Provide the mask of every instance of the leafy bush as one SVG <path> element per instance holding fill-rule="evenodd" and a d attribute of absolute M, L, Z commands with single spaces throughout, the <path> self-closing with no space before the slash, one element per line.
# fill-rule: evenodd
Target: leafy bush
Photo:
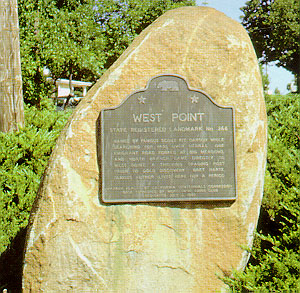
<path fill-rule="evenodd" d="M 30 211 L 39 186 L 41 176 L 43 173 L 56 140 L 67 119 L 71 112 L 56 112 L 54 107 L 49 100 L 44 100 L 40 110 L 34 107 L 25 106 L 25 112 L 26 126 L 15 133 L 0 133 L 0 147 L 1 151 L 0 156 L 0 255 L 7 248 L 11 241 L 21 229 L 27 226 Z"/>
<path fill-rule="evenodd" d="M 268 134 L 268 152 L 267 167 L 265 179 L 264 195 L 258 229 L 251 254 L 252 256 L 249 264 L 244 272 L 234 272 L 232 278 L 224 278 L 225 283 L 227 283 L 233 292 L 299 292 L 300 290 L 300 136 L 300 95 L 288 95 L 286 96 L 267 96 Z"/>

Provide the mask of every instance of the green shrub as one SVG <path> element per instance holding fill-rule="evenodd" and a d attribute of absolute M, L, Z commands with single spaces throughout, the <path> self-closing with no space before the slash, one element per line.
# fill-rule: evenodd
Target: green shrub
<path fill-rule="evenodd" d="M 223 279 L 229 286 L 233 292 L 300 292 L 300 136 L 300 95 L 295 95 L 279 96 L 266 96 L 268 121 L 268 152 L 267 167 L 265 179 L 264 195 L 258 229 L 251 254 L 252 254 L 250 262 L 244 272 L 234 272 L 232 277 Z"/>
<path fill-rule="evenodd" d="M 11 241 L 21 229 L 27 226 L 30 212 L 39 186 L 40 180 L 46 166 L 53 147 L 58 136 L 61 130 L 65 124 L 70 112 L 56 112 L 54 107 L 49 100 L 44 100 L 40 110 L 34 107 L 25 106 L 25 112 L 26 126 L 15 133 L 0 133 L 0 147 L 1 151 L 0 156 L 0 254 L 7 248 Z"/>

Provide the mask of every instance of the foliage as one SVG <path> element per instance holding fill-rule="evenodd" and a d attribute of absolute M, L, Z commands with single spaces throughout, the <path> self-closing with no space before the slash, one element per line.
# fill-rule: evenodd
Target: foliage
<path fill-rule="evenodd" d="M 50 88 L 43 76 L 43 68 L 48 67 L 51 71 L 53 79 L 64 78 L 69 78 L 70 74 L 73 74 L 73 78 L 77 78 L 83 80 L 94 80 L 102 74 L 104 53 L 104 40 L 100 29 L 94 21 L 92 1 L 81 1 L 77 0 L 69 1 L 37 0 L 19 0 L 19 15 L 21 58 L 24 96 L 25 102 L 32 104 L 39 104 L 41 97 L 46 96 Z"/>
<path fill-rule="evenodd" d="M 107 59 L 105 64 L 105 68 L 109 68 L 110 66 L 120 55 L 138 34 L 154 21 L 158 17 L 168 10 L 189 5 L 195 5 L 195 0 L 155 0 L 151 1 L 131 0 L 115 0 L 113 1 L 97 1 L 97 5 L 96 22 L 102 26 L 104 35 L 106 40 Z"/>
<path fill-rule="evenodd" d="M 261 75 L 262 77 L 263 89 L 265 93 L 267 93 L 269 89 L 270 82 L 268 73 L 264 72 L 263 67 L 263 66 L 261 63 L 259 66 Z"/>
<path fill-rule="evenodd" d="M 267 96 L 267 110 L 269 127 L 268 140 L 268 151 L 267 170 L 265 179 L 264 196 L 258 229 L 260 233 L 257 233 L 253 248 L 251 261 L 244 272 L 234 272 L 233 278 L 224 278 L 225 282 L 229 285 L 233 292 L 240 292 L 244 291 L 257 292 L 300 292 L 300 286 L 300 166 L 300 139 L 299 135 L 300 131 L 300 95 L 275 96 Z"/>
<path fill-rule="evenodd" d="M 71 74 L 73 79 L 88 81 L 96 81 L 101 75 L 120 55 L 137 35 L 147 26 L 167 10 L 185 5 L 195 5 L 194 0 L 156 0 L 152 1 L 128 0 L 62 0 L 58 1 L 52 0 L 19 0 L 19 15 L 22 70 L 24 94 L 25 102 L 32 104 L 39 104 L 41 97 L 46 96 L 50 88 L 43 77 L 43 68 L 46 67 L 50 69 L 53 79 L 64 78 L 69 78 Z"/>
<path fill-rule="evenodd" d="M 254 45 L 258 57 L 263 59 L 263 62 L 267 62 L 276 61 L 278 66 L 281 66 L 294 74 L 298 80 L 298 89 L 299 91 L 300 75 L 300 7 L 299 0 L 251 0 L 246 2 L 246 6 L 241 8 L 244 14 L 242 23 L 248 31 Z"/>
<path fill-rule="evenodd" d="M 1 151 L 0 156 L 0 254 L 6 249 L 10 242 L 16 235 L 20 229 L 27 226 L 30 211 L 43 173 L 56 140 L 70 113 L 71 112 L 55 112 L 53 106 L 46 99 L 41 106 L 40 110 L 34 107 L 25 106 L 25 112 L 26 126 L 18 131 L 13 133 L 0 133 L 0 147 Z"/>

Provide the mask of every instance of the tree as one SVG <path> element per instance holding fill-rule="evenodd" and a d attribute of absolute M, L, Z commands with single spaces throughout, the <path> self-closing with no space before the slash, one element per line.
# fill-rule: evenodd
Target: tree
<path fill-rule="evenodd" d="M 248 31 L 250 35 L 258 57 L 261 58 L 263 63 L 275 61 L 277 66 L 281 66 L 294 74 L 296 76 L 298 92 L 300 91 L 300 11 L 299 0 L 251 0 L 246 2 L 246 6 L 241 8 L 244 14 L 242 23 Z"/>
<path fill-rule="evenodd" d="M 103 73 L 120 55 L 124 51 L 134 38 L 138 34 L 147 26 L 167 10 L 184 5 L 195 5 L 194 0 L 156 0 L 152 1 L 130 0 L 62 0 L 58 1 L 52 0 L 19 0 L 20 10 L 21 54 L 22 58 L 24 83 L 24 96 L 27 103 L 38 104 L 41 97 L 46 95 L 48 89 L 42 74 L 44 66 L 50 69 L 53 78 L 69 78 L 71 74 L 75 80 L 96 81 Z"/>
<path fill-rule="evenodd" d="M 21 45 L 22 67 L 24 82 L 24 96 L 27 103 L 39 105 L 41 98 L 47 95 L 50 86 L 45 80 L 43 76 L 43 71 L 44 67 L 48 67 L 54 80 L 61 78 L 69 78 L 71 74 L 74 79 L 89 80 L 96 80 L 103 71 L 104 58 L 105 54 L 105 44 L 101 29 L 94 20 L 93 1 L 67 0 L 69 1 L 39 0 L 20 0 L 20 25 Z"/>
<path fill-rule="evenodd" d="M 13 131 L 18 129 L 18 127 L 24 125 L 24 112 L 23 107 L 22 84 L 20 57 L 19 34 L 18 17 L 17 0 L 3 0 L 0 4 L 0 131 L 5 132 Z"/>
<path fill-rule="evenodd" d="M 260 69 L 260 72 L 262 77 L 263 89 L 265 93 L 268 93 L 269 89 L 270 82 L 268 72 L 267 74 L 267 70 L 264 71 L 263 66 L 262 64 L 259 65 Z"/>
<path fill-rule="evenodd" d="M 150 1 L 144 0 L 115 0 L 111 1 L 107 1 L 97 1 L 97 5 L 96 22 L 103 27 L 103 31 L 106 41 L 107 57 L 105 65 L 105 69 L 110 67 L 139 33 L 140 33 L 158 17 L 168 10 L 184 6 L 196 5 L 194 0 L 154 0 Z"/>

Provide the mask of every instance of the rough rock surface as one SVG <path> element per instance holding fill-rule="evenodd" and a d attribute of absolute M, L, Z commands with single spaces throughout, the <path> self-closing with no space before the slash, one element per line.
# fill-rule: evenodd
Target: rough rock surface
<path fill-rule="evenodd" d="M 96 292 L 214 292 L 222 290 L 224 284 L 215 276 L 233 268 L 243 269 L 249 256 L 239 245 L 251 245 L 258 217 L 262 194 L 266 155 L 266 115 L 260 75 L 256 57 L 250 39 L 241 25 L 216 10 L 205 7 L 185 7 L 168 12 L 141 33 L 127 50 L 93 87 L 86 98 L 78 107 L 58 142 L 47 171 L 40 192 L 41 196 L 35 214 L 26 249 L 23 282 L 24 292 Z M 186 78 L 191 88 L 205 90 L 219 105 L 235 107 L 236 131 L 236 151 L 238 198 L 232 205 L 217 202 L 207 203 L 141 204 L 101 205 L 98 199 L 98 170 L 96 154 L 95 123 L 101 109 L 117 105 L 134 90 L 143 89 L 151 77 L 165 73 L 179 74 Z"/>

